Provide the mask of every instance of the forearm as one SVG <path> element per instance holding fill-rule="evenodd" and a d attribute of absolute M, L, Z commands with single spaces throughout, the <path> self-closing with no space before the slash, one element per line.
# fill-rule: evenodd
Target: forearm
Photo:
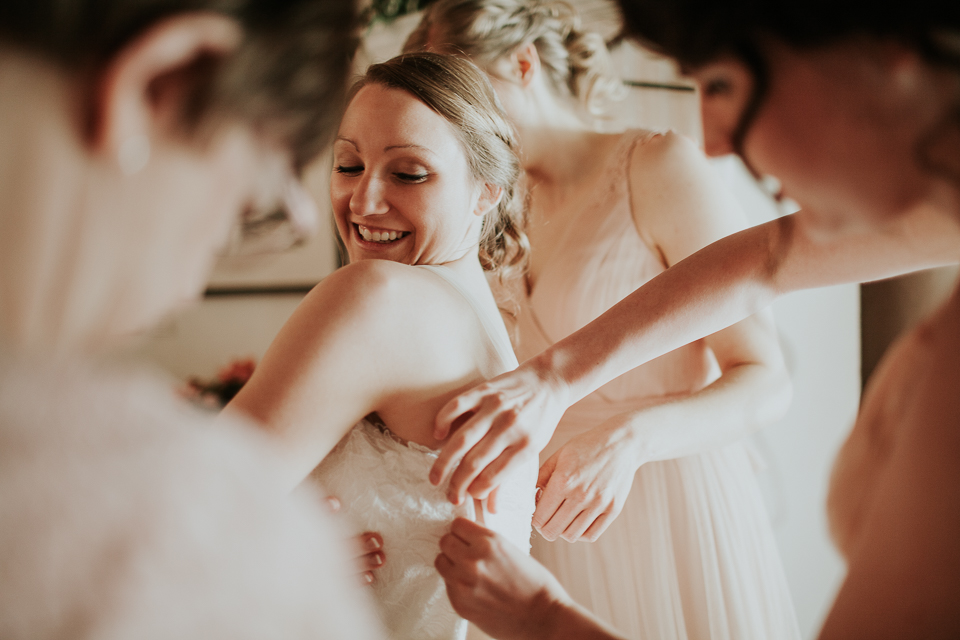
<path fill-rule="evenodd" d="M 736 233 L 707 246 L 658 275 L 588 325 L 523 364 L 550 385 L 563 389 L 572 404 L 621 374 L 684 345 L 717 332 L 765 308 L 781 295 L 802 289 L 873 280 L 957 262 L 956 246 L 960 235 L 956 224 L 923 211 L 902 218 L 883 231 L 861 232 L 856 230 L 826 235 L 803 211 Z"/>
<path fill-rule="evenodd" d="M 651 280 L 595 320 L 523 364 L 540 372 L 541 376 L 568 388 L 570 403 L 576 402 L 612 379 L 655 358 L 727 327 L 770 304 L 779 295 L 766 263 L 770 252 L 766 247 L 768 230 L 756 227 L 721 240 L 692 255 Z"/>
<path fill-rule="evenodd" d="M 782 417 L 789 406 L 791 395 L 791 385 L 784 368 L 757 364 L 746 364 L 731 369 L 711 385 L 696 393 L 635 412 L 624 421 L 623 428 L 638 460 L 644 462 L 672 459 L 704 452 L 731 443 L 771 424 Z"/>
<path fill-rule="evenodd" d="M 564 603 L 557 603 L 547 625 L 540 628 L 540 632 L 532 640 L 627 640 L 625 636 L 614 630 L 584 608 L 571 600 Z"/>

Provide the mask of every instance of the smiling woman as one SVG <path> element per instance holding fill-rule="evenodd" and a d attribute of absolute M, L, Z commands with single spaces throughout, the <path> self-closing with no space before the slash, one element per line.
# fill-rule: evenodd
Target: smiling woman
<path fill-rule="evenodd" d="M 515 367 L 517 362 L 483 271 L 523 263 L 525 241 L 518 219 L 516 183 L 519 172 L 515 138 L 483 73 L 466 60 L 418 53 L 373 66 L 353 90 L 335 142 L 331 190 L 334 215 L 351 263 L 324 280 L 309 294 L 279 334 L 251 379 L 226 410 L 256 417 L 282 450 L 289 487 L 308 479 L 339 497 L 355 531 L 381 531 L 387 560 L 374 586 L 383 619 L 395 638 L 450 640 L 465 637 L 466 623 L 453 612 L 433 563 L 440 539 L 456 516 L 479 518 L 527 550 L 537 467 L 532 459 L 501 487 L 495 514 L 482 503 L 449 504 L 444 487 L 434 487 L 427 478 L 440 442 L 433 437 L 434 416 L 443 403 L 467 386 Z"/>

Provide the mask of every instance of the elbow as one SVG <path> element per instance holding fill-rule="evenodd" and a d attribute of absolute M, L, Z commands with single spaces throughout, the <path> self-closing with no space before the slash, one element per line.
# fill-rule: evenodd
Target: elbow
<path fill-rule="evenodd" d="M 758 380 L 745 410 L 749 432 L 755 432 L 767 427 L 781 420 L 787 413 L 791 405 L 793 394 L 793 385 L 785 366 L 781 362 L 779 366 L 763 365 L 762 383 Z"/>

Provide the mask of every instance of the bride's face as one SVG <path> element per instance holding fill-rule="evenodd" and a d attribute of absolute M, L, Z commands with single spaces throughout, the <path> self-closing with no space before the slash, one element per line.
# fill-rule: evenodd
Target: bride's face
<path fill-rule="evenodd" d="M 452 124 L 407 92 L 373 83 L 362 88 L 348 105 L 335 142 L 331 195 L 334 215 L 351 262 L 366 259 L 383 259 L 409 264 L 443 264 L 477 252 L 482 214 L 480 203 L 481 185 L 472 175 L 464 151 Z"/>

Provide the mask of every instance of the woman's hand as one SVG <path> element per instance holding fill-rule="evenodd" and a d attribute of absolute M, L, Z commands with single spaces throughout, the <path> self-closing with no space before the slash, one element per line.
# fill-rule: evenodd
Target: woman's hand
<path fill-rule="evenodd" d="M 618 516 L 632 487 L 635 474 L 642 461 L 629 423 L 632 413 L 614 418 L 591 430 L 574 437 L 552 455 L 541 467 L 537 485 L 543 489 L 533 519 L 533 525 L 546 540 L 553 541 L 559 537 L 569 542 L 585 539 L 594 542 Z"/>
<path fill-rule="evenodd" d="M 454 398 L 437 415 L 435 437 L 441 440 L 454 432 L 443 448 L 430 473 L 430 481 L 437 486 L 450 476 L 449 497 L 454 504 L 461 504 L 467 492 L 477 499 L 484 499 L 508 475 L 531 457 L 536 457 L 549 441 L 561 417 L 569 405 L 567 388 L 560 380 L 540 372 L 532 359 L 517 369 L 494 378 Z"/>
<path fill-rule="evenodd" d="M 446 582 L 447 590 L 451 603 L 458 614 L 472 622 L 489 635 L 506 640 L 544 638 L 553 637 L 548 628 L 556 624 L 555 612 L 571 600 L 553 575 L 533 559 L 523 553 L 500 535 L 466 519 L 458 518 L 452 523 L 451 532 L 440 539 L 441 554 L 436 558 L 435 566 Z"/>
<path fill-rule="evenodd" d="M 373 584 L 376 580 L 375 571 L 385 563 L 385 555 L 383 551 L 383 538 L 378 532 L 365 532 L 351 539 L 351 549 L 353 553 L 354 564 L 363 582 L 367 584 Z M 337 513 L 340 509 L 340 501 L 332 496 L 327 496 L 326 502 L 331 513 Z"/>

